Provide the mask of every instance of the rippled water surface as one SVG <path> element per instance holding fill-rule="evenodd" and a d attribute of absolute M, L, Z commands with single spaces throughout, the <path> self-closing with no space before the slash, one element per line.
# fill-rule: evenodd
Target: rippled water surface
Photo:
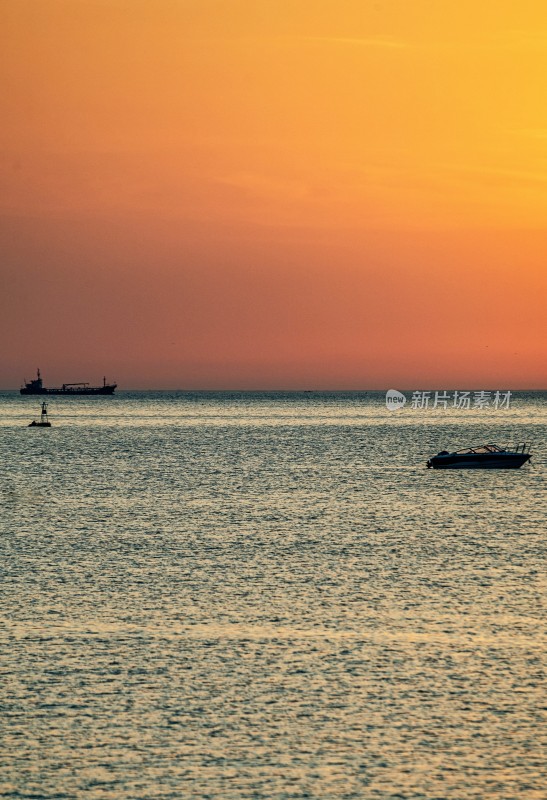
<path fill-rule="evenodd" d="M 536 798 L 546 798 L 544 659 L 547 394 L 515 395 L 509 410 L 387 411 L 381 394 L 121 393 L 112 398 L 50 398 L 51 430 L 25 427 L 39 412 L 39 398 L 0 395 L 0 535 L 2 586 L 0 641 L 2 690 L 0 796 L 12 798 L 381 798 Z M 437 471 L 425 469 L 426 458 L 438 451 L 491 441 L 503 444 L 525 439 L 536 441 L 532 465 L 517 471 Z"/>

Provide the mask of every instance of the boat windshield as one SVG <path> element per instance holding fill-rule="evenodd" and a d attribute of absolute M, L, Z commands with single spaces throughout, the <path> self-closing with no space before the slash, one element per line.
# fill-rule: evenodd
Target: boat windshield
<path fill-rule="evenodd" d="M 467 454 L 478 453 L 476 454 L 485 453 L 497 453 L 504 452 L 504 450 L 496 445 L 492 444 L 487 444 L 478 447 L 463 449 L 464 450 L 455 451 L 460 454 Z"/>

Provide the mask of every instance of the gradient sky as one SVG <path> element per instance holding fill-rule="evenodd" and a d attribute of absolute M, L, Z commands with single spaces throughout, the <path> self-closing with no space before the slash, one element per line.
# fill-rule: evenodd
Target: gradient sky
<path fill-rule="evenodd" d="M 115 378 L 123 388 L 546 388 L 547 380 L 547 5 L 536 0 L 185 0 L 0 0 L 0 155 L 1 387 L 15 387 L 39 365 L 47 383 Z"/>

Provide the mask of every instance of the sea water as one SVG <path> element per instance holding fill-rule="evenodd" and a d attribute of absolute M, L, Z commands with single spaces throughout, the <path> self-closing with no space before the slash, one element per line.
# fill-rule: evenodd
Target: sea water
<path fill-rule="evenodd" d="M 0 395 L 1 704 L 0 797 L 126 800 L 137 798 L 500 798 L 544 799 L 546 746 L 544 660 L 547 394 L 515 393 L 509 409 L 387 409 L 381 394 L 119 392 L 113 397 L 49 397 L 50 430 L 25 427 L 40 411 L 40 398 L 8 393 Z M 487 442 L 510 444 L 519 440 L 535 441 L 532 463 L 516 471 L 439 471 L 426 469 L 426 459 L 438 451 Z"/>

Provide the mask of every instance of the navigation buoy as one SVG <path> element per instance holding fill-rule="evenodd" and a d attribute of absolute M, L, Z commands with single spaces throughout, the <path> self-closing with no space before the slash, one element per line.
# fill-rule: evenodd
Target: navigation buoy
<path fill-rule="evenodd" d="M 41 411 L 40 421 L 33 420 L 28 427 L 51 427 L 51 424 L 48 419 L 47 408 L 47 403 L 43 401 Z"/>

